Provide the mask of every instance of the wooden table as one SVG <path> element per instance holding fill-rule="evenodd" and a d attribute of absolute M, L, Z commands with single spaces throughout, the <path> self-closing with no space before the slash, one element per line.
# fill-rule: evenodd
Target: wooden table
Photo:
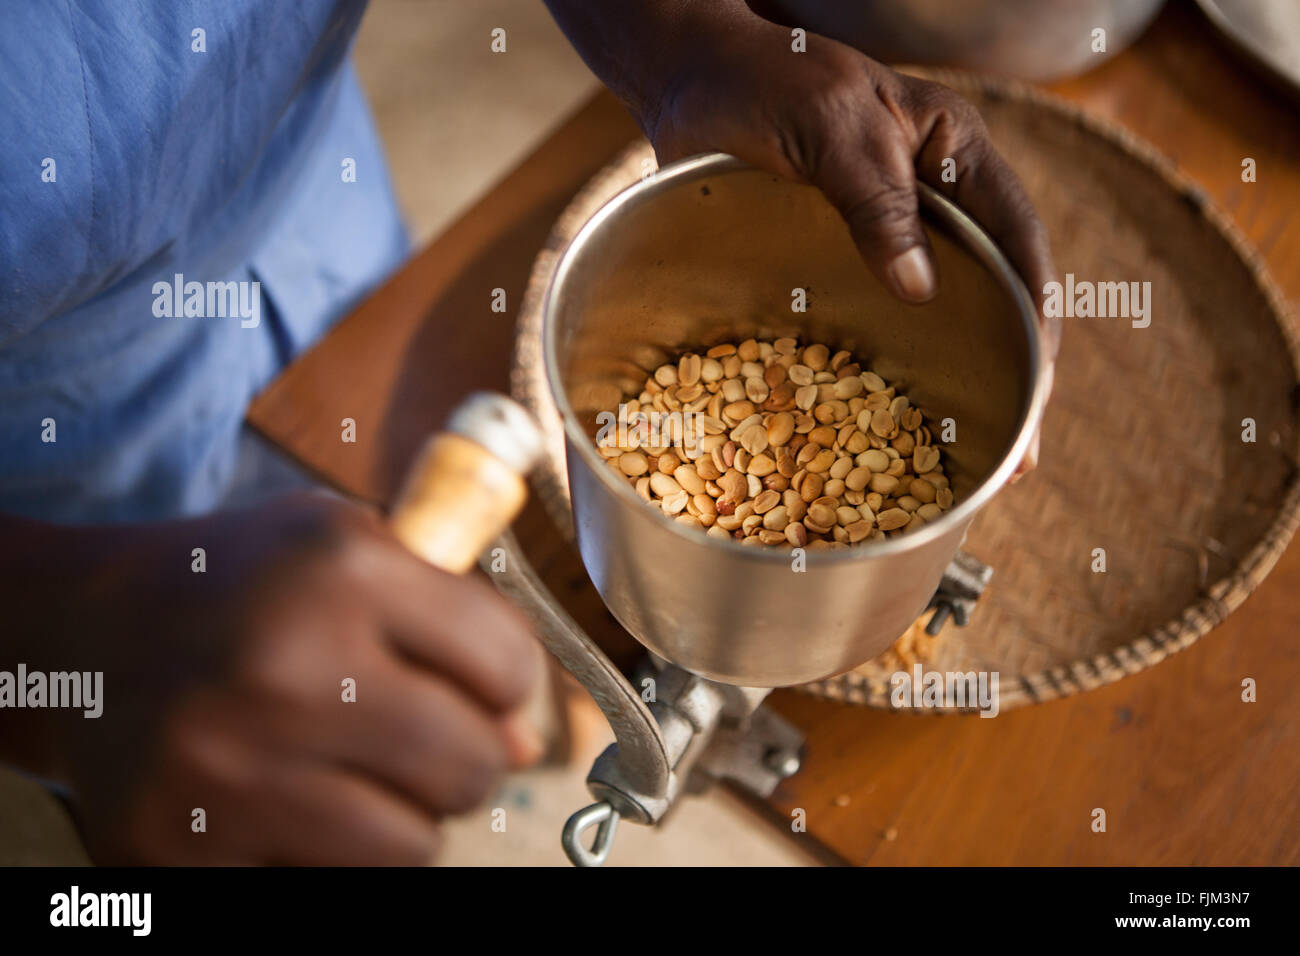
<path fill-rule="evenodd" d="M 808 733 L 808 761 L 766 804 L 777 826 L 787 826 L 794 808 L 806 810 L 809 837 L 834 858 L 857 864 L 1298 864 L 1300 860 L 1300 661 L 1294 594 L 1300 590 L 1300 547 L 1292 546 L 1248 603 L 1215 632 L 1151 670 L 1084 695 L 1003 714 L 994 720 L 888 714 L 780 691 L 773 704 Z M 636 135 L 635 126 L 608 94 L 600 93 L 539 149 L 264 393 L 249 412 L 257 428 L 333 485 L 368 501 L 387 502 L 420 440 L 465 391 L 478 387 L 505 388 L 514 319 L 533 259 L 557 215 L 580 186 Z M 1300 204 L 1300 129 L 1296 107 L 1231 56 L 1189 4 L 1173 3 L 1135 47 L 1083 78 L 1055 85 L 1053 91 L 1129 128 L 1164 151 L 1231 216 L 1262 253 L 1290 301 L 1300 301 L 1300 231 L 1291 218 Z M 520 527 L 532 557 L 584 625 L 612 642 L 614 631 L 570 552 L 534 509 Z M 357 443 L 339 442 L 339 421 L 347 416 L 357 421 Z M 1243 185 L 1239 172 L 1245 156 L 1257 161 L 1258 183 Z M 1242 678 L 1258 680 L 1258 703 L 1241 701 Z M 495 288 L 506 289 L 508 313 L 490 311 Z M 1094 808 L 1106 809 L 1107 833 L 1091 831 Z M 626 637 L 615 658 L 633 651 Z"/>

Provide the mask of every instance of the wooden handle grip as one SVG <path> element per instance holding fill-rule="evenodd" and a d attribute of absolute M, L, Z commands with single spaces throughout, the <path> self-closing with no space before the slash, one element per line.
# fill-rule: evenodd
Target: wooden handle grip
<path fill-rule="evenodd" d="M 433 437 L 422 451 L 401 492 L 389 520 L 396 536 L 412 551 L 443 570 L 458 574 L 469 572 L 485 548 L 514 520 L 526 501 L 527 489 L 523 476 L 479 444 L 450 431 Z"/>

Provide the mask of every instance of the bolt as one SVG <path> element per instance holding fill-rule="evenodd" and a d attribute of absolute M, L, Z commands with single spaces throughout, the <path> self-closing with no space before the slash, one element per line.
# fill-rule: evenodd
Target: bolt
<path fill-rule="evenodd" d="M 763 763 L 766 768 L 782 778 L 787 778 L 795 774 L 800 768 L 801 762 L 798 754 L 779 748 L 771 748 L 764 754 Z"/>

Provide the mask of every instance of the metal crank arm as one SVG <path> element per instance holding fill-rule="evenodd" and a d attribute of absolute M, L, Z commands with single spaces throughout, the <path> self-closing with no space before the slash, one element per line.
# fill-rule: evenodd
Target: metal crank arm
<path fill-rule="evenodd" d="M 670 784 L 671 766 L 664 737 L 650 711 L 632 686 L 609 658 L 568 614 L 533 570 L 512 532 L 506 531 L 497 541 L 496 546 L 504 550 L 506 570 L 489 574 L 498 589 L 531 617 L 543 644 L 592 696 L 612 728 L 617 742 L 621 773 L 640 791 L 657 798 L 666 795 Z"/>

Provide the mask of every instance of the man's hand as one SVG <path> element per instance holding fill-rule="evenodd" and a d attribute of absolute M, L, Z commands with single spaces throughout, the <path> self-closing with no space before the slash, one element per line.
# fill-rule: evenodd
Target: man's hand
<path fill-rule="evenodd" d="M 754 36 L 737 35 L 671 80 L 658 100 L 647 105 L 643 121 L 661 164 L 709 150 L 724 151 L 763 169 L 818 186 L 843 215 L 867 265 L 901 300 L 926 301 L 936 292 L 936 277 L 918 212 L 916 182 L 918 178 L 945 193 L 979 220 L 1010 256 L 1033 290 L 1051 279 L 1052 271 L 1047 235 L 1018 179 L 991 145 L 981 117 L 967 101 L 942 85 L 902 75 L 835 41 L 811 35 L 806 53 L 779 54 L 789 47 L 789 31 L 767 26 L 754 28 Z M 952 159 L 956 182 L 945 182 L 941 176 L 946 159 Z"/>
<path fill-rule="evenodd" d="M 951 198 L 983 226 L 1013 261 L 1037 303 L 1054 273 L 1047 234 L 1016 175 L 994 149 L 977 110 L 947 87 L 899 74 L 849 46 L 812 33 L 806 36 L 806 52 L 792 51 L 791 31 L 754 14 L 739 0 L 643 0 L 595 6 L 571 0 L 547 0 L 558 22 L 594 71 L 622 98 L 652 143 L 661 164 L 710 150 L 730 153 L 752 165 L 820 188 L 844 217 L 867 266 L 903 301 L 922 302 L 934 296 L 939 280 L 918 212 L 916 185 L 918 178 Z M 1054 360 L 1059 344 L 1059 320 L 1044 324 L 1047 353 Z M 956 182 L 945 182 L 941 174 L 951 158 Z"/>
<path fill-rule="evenodd" d="M 3 569 L 24 596 L 18 621 L 28 668 L 104 671 L 104 715 L 88 721 L 79 711 L 47 712 L 32 732 L 45 754 L 28 753 L 27 766 L 71 785 L 87 845 L 97 862 L 139 863 L 422 864 L 432 860 L 441 816 L 468 811 L 489 795 L 502 772 L 537 759 L 540 745 L 515 712 L 535 677 L 541 654 L 517 613 L 480 581 L 444 575 L 406 552 L 376 517 L 354 505 L 317 495 L 301 495 L 249 512 L 163 525 L 25 533 L 41 560 Z M 193 572 L 191 551 L 204 548 L 207 571 Z M 192 812 L 202 808 L 207 832 L 192 831 Z M 343 680 L 355 680 L 355 703 L 343 700 Z"/>

